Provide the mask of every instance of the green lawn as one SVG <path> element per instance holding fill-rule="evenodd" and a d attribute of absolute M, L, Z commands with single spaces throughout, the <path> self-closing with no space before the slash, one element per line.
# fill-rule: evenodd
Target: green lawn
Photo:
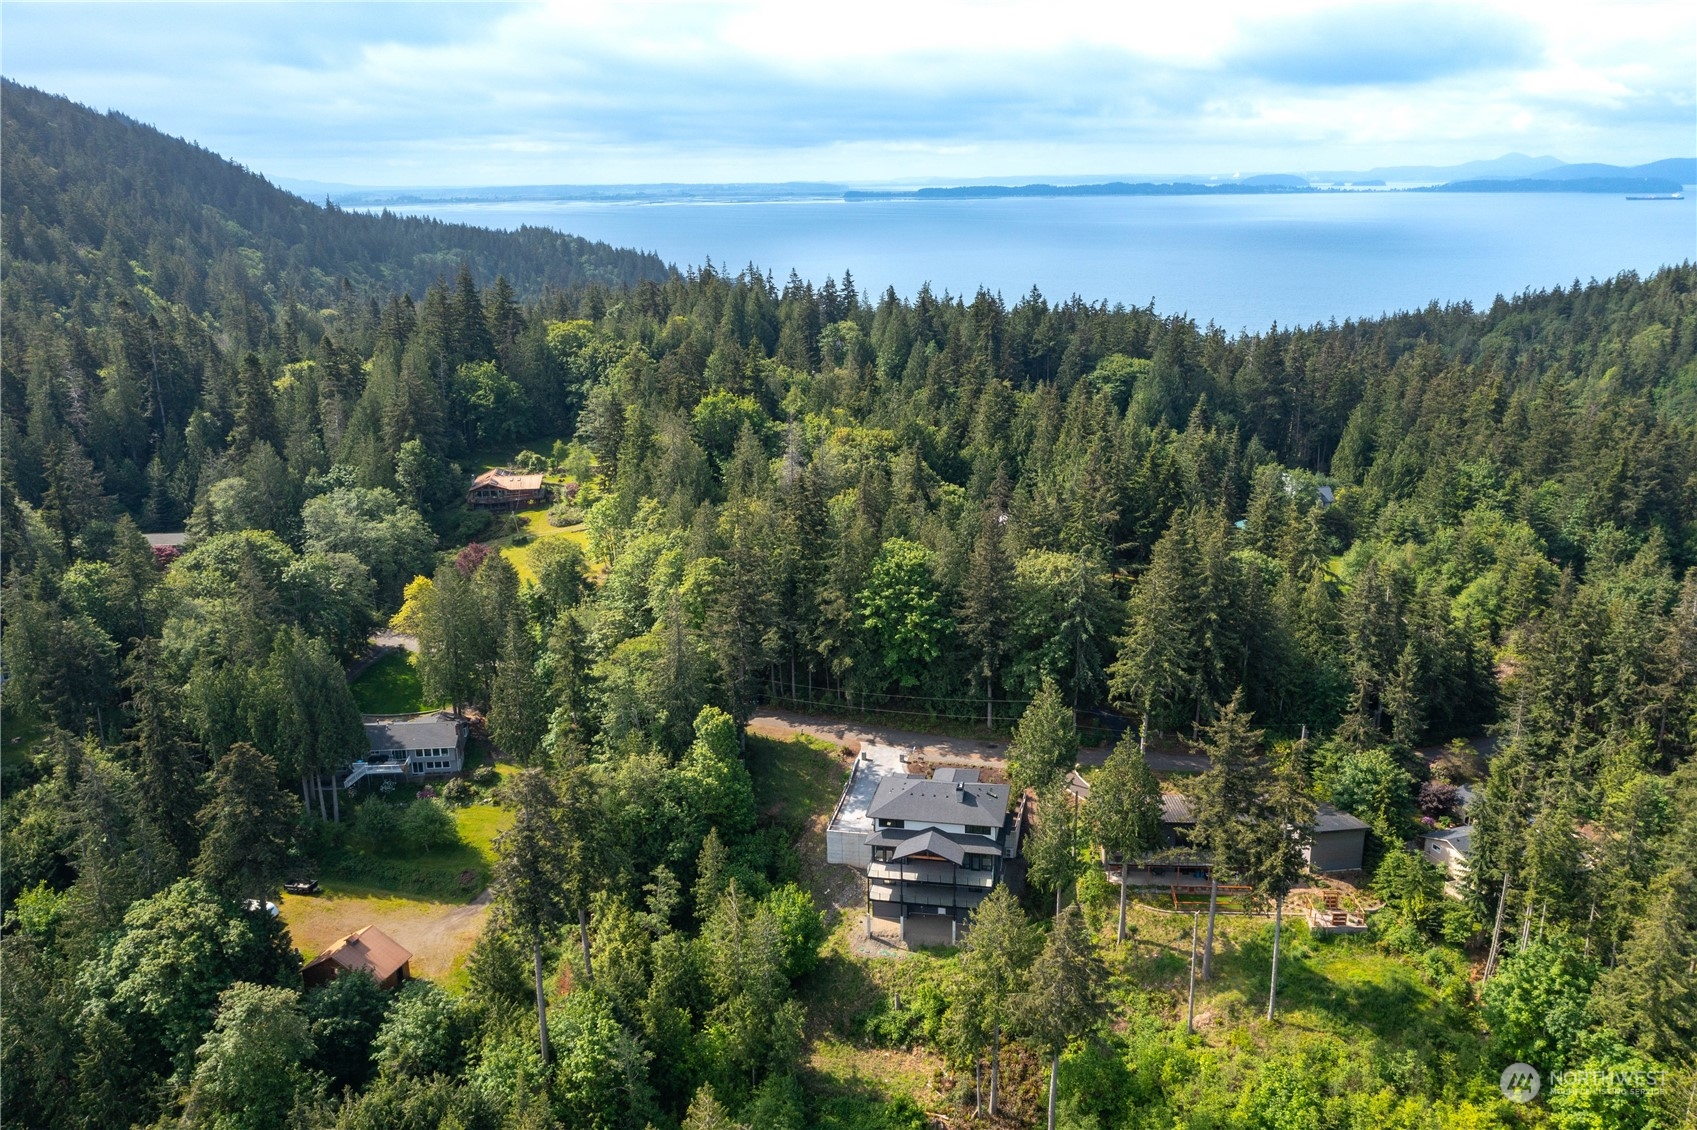
<path fill-rule="evenodd" d="M 362 714 L 395 714 L 416 713 L 432 709 L 439 705 L 426 703 L 412 652 L 400 651 L 385 655 L 359 676 L 349 687 Z"/>
<path fill-rule="evenodd" d="M 367 850 L 352 836 L 325 860 L 322 878 L 344 892 L 373 896 L 389 895 L 457 902 L 468 902 L 488 886 L 495 861 L 493 839 L 511 823 L 512 813 L 491 804 L 474 804 L 454 811 L 462 842 L 452 847 L 425 852 L 385 853 Z"/>
<path fill-rule="evenodd" d="M 585 526 L 556 527 L 549 524 L 547 519 L 548 507 L 540 506 L 516 512 L 513 516 L 522 525 L 518 534 L 490 540 L 487 544 L 500 550 L 514 566 L 522 581 L 534 582 L 537 578 L 532 562 L 532 555 L 536 546 L 546 539 L 563 537 L 573 541 L 587 553 L 587 531 Z M 513 544 L 520 540 L 525 540 L 525 544 Z"/>

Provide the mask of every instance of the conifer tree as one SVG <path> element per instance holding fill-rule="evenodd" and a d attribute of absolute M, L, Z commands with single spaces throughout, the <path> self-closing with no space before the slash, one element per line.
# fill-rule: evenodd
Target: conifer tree
<path fill-rule="evenodd" d="M 1191 694 L 1196 661 L 1191 633 L 1195 616 L 1184 558 L 1188 529 L 1181 511 L 1155 546 L 1150 564 L 1133 589 L 1128 605 L 1125 635 L 1118 640 L 1118 656 L 1109 669 L 1109 690 L 1113 701 L 1140 712 L 1146 720 L 1152 718 L 1164 723 L 1177 721 Z"/>
<path fill-rule="evenodd" d="M 1161 845 L 1163 807 L 1161 785 L 1149 767 L 1139 742 L 1128 731 L 1090 780 L 1090 794 L 1084 809 L 1084 820 L 1094 841 L 1119 860 L 1120 889 L 1117 940 L 1124 942 L 1126 906 L 1126 867 L 1133 856 L 1157 850 Z"/>
<path fill-rule="evenodd" d="M 1055 1128 L 1059 1057 L 1070 1040 L 1085 1033 L 1099 1018 L 1104 1007 L 1100 989 L 1107 972 L 1095 952 L 1079 908 L 1074 904 L 1057 916 L 1041 950 L 1032 965 L 1027 989 L 1017 997 L 1022 1028 L 1050 1061 L 1047 1114 L 1048 1130 Z"/>
<path fill-rule="evenodd" d="M 1078 750 L 1078 737 L 1072 709 L 1065 704 L 1053 680 L 1046 677 L 1039 692 L 1027 706 L 1015 726 L 1008 755 L 1008 772 L 1014 795 L 1019 796 L 1028 788 L 1042 789 L 1076 763 Z"/>
<path fill-rule="evenodd" d="M 210 800 L 196 817 L 204 830 L 200 852 L 193 865 L 194 875 L 232 900 L 254 899 L 263 902 L 273 898 L 282 882 L 292 846 L 298 811 L 288 793 L 277 787 L 277 767 L 274 760 L 248 743 L 238 742 L 230 747 L 213 769 Z"/>
<path fill-rule="evenodd" d="M 547 724 L 544 689 L 536 669 L 536 644 L 517 610 L 508 617 L 491 691 L 488 718 L 490 737 L 521 766 L 534 765 L 540 755 Z"/>
<path fill-rule="evenodd" d="M 143 811 L 178 854 L 179 860 L 192 860 L 198 849 L 198 834 L 194 820 L 202 805 L 201 792 L 206 756 L 182 720 L 180 706 L 159 663 L 155 641 L 146 641 L 132 652 L 127 663 L 129 674 L 125 683 L 132 722 L 119 753 L 135 778 L 137 797 Z"/>
<path fill-rule="evenodd" d="M 568 833 L 558 793 L 540 769 L 526 769 L 509 784 L 508 801 L 515 814 L 513 824 L 496 838 L 495 847 L 498 858 L 492 884 L 493 898 L 502 922 L 531 946 L 539 1042 L 544 1064 L 550 1056 L 543 978 L 542 947 L 565 919 L 569 900 L 561 867 L 569 852 Z"/>
<path fill-rule="evenodd" d="M 1028 879 L 1040 888 L 1053 888 L 1055 895 L 1055 915 L 1060 913 L 1064 893 L 1080 874 L 1082 868 L 1078 851 L 1076 801 L 1058 779 L 1039 792 L 1038 823 L 1022 839 L 1020 849 L 1026 859 Z"/>
<path fill-rule="evenodd" d="M 1606 971 L 1596 988 L 1591 1006 L 1599 1018 L 1652 1056 L 1669 1061 L 1689 1051 L 1697 1037 L 1697 876 L 1680 866 L 1656 878 L 1647 895 L 1644 912 L 1636 921 L 1614 967 Z"/>
<path fill-rule="evenodd" d="M 1012 646 L 1013 603 L 1012 599 L 1013 561 L 1005 549 L 1002 525 L 1007 516 L 992 506 L 987 511 L 961 587 L 961 601 L 955 615 L 965 641 L 976 657 L 975 677 L 982 680 L 985 700 L 985 728 L 994 728 L 994 692 L 998 674 Z"/>
<path fill-rule="evenodd" d="M 1264 732 L 1250 728 L 1251 717 L 1242 709 L 1240 698 L 1235 697 L 1219 713 L 1214 723 L 1204 728 L 1201 748 L 1210 761 L 1207 769 L 1187 783 L 1186 794 L 1194 810 L 1193 843 L 1211 853 L 1209 915 L 1206 940 L 1203 949 L 1202 978 L 1210 979 L 1220 873 L 1242 876 L 1250 867 L 1250 855 L 1243 829 L 1243 819 L 1258 802 L 1256 791 L 1266 780 Z"/>
<path fill-rule="evenodd" d="M 961 945 L 961 974 L 963 993 L 971 1005 L 973 1039 L 989 1043 L 990 1057 L 989 1113 L 993 1118 L 998 1110 L 1001 1038 L 1020 1014 L 1016 1002 L 1023 989 L 1038 944 L 1022 910 L 1006 884 L 997 884 L 972 913 L 966 934 Z"/>

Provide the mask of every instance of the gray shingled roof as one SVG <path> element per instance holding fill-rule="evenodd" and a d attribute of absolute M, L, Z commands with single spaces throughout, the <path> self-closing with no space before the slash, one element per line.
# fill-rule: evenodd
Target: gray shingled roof
<path fill-rule="evenodd" d="M 935 829 L 880 829 L 867 838 L 868 845 L 874 847 L 901 847 L 916 838 L 933 834 L 946 837 L 967 855 L 1001 855 L 1003 849 L 996 841 L 984 836 L 951 833 Z"/>
<path fill-rule="evenodd" d="M 1452 829 L 1428 832 L 1424 838 L 1431 840 L 1445 841 L 1464 854 L 1469 852 L 1471 847 L 1472 825 L 1464 825 Z"/>
<path fill-rule="evenodd" d="M 961 845 L 955 842 L 947 833 L 935 830 L 926 830 L 908 838 L 896 848 L 891 859 L 904 859 L 924 851 L 936 855 L 957 866 L 963 862 L 966 854 Z"/>
<path fill-rule="evenodd" d="M 448 748 L 456 748 L 459 742 L 460 724 L 448 718 L 437 716 L 412 720 L 369 722 L 364 724 L 369 747 L 372 751 L 391 751 Z"/>
<path fill-rule="evenodd" d="M 1170 825 L 1195 823 L 1195 817 L 1187 799 L 1181 794 L 1170 792 L 1164 792 L 1161 797 L 1162 807 L 1162 822 Z"/>
<path fill-rule="evenodd" d="M 1368 828 L 1367 824 L 1352 815 L 1340 811 L 1328 804 L 1319 804 L 1317 808 L 1317 816 L 1311 831 L 1318 833 L 1326 833 L 1347 831 L 1364 830 Z"/>
<path fill-rule="evenodd" d="M 889 778 L 881 782 L 869 808 L 869 814 L 874 820 L 883 819 L 917 820 L 938 824 L 986 825 L 998 827 L 1005 821 L 1009 795 L 1009 785 L 939 781 L 909 776 Z"/>
<path fill-rule="evenodd" d="M 1316 819 L 1310 831 L 1317 833 L 1326 833 L 1361 830 L 1369 826 L 1352 815 L 1343 812 L 1328 804 L 1319 804 L 1317 808 Z M 1167 792 L 1162 795 L 1162 822 L 1169 825 L 1195 823 L 1195 817 L 1187 798 L 1180 794 Z"/>
<path fill-rule="evenodd" d="M 969 783 L 977 783 L 980 779 L 980 770 L 974 768 L 954 767 L 942 767 L 935 770 L 932 778 L 937 781 Z"/>

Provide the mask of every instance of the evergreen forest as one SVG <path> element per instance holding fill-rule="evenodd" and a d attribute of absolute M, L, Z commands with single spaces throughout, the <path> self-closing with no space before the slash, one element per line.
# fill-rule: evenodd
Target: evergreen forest
<path fill-rule="evenodd" d="M 1677 1128 L 1697 1118 L 1697 264 L 1359 321 L 1231 334 L 1177 315 L 1072 297 L 918 294 L 660 258 L 535 228 L 506 233 L 311 204 L 190 143 L 7 81 L 3 91 L 0 504 L 4 631 L 0 1109 L 8 1125 L 39 1127 L 901 1128 L 937 1125 L 1369 1130 Z M 1022 897 L 998 887 L 956 947 L 895 959 L 861 953 L 859 887 L 837 900 L 818 860 L 843 764 L 748 727 L 769 710 L 1011 741 L 1007 775 L 1037 800 Z M 265 912 L 288 879 L 345 868 L 386 841 L 449 853 L 474 810 L 500 813 L 487 875 L 493 912 L 458 969 L 390 992 L 359 976 L 307 989 L 288 917 Z M 416 636 L 419 695 L 469 717 L 495 764 L 406 805 L 324 786 L 368 750 L 350 673 L 382 630 Z M 1100 858 L 1147 849 L 1162 786 L 1191 798 L 1201 835 L 1245 892 L 1214 937 L 1195 1034 L 1185 1020 L 1190 918 L 1134 906 L 1131 932 Z M 1283 908 L 1303 877 L 1290 832 L 1324 803 L 1367 822 L 1368 933 L 1324 939 Z M 499 466 L 544 474 L 555 495 L 532 522 L 467 506 L 472 475 Z M 1471 867 L 1456 888 L 1407 844 L 1424 831 L 1471 824 Z M 1516 1060 L 1570 1081 L 1529 1105 L 1506 1101 L 1497 1074 Z M 1202 773 L 1152 776 L 1154 752 L 1202 756 Z M 1080 806 L 1059 789 L 1081 754 L 1091 796 Z"/>

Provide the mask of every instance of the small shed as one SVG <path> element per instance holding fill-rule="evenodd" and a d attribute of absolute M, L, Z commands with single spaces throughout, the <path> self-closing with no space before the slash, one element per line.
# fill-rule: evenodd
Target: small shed
<path fill-rule="evenodd" d="M 1320 804 L 1311 830 L 1312 838 L 1308 853 L 1309 866 L 1317 873 L 1359 870 L 1363 868 L 1367 824 L 1358 819 L 1327 804 Z"/>
<path fill-rule="evenodd" d="M 373 925 L 365 927 L 337 941 L 304 966 L 302 973 L 306 987 L 316 987 L 347 973 L 366 972 L 383 988 L 392 989 L 410 977 L 410 961 L 412 954 Z"/>

